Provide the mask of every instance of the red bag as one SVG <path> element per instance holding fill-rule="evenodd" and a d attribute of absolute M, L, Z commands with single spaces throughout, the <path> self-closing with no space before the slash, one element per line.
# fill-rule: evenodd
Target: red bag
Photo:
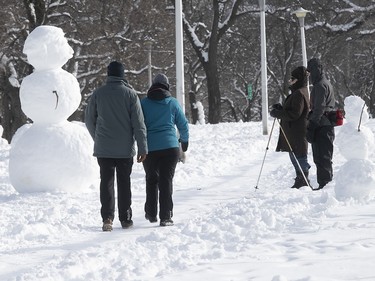
<path fill-rule="evenodd" d="M 330 122 L 331 122 L 332 126 L 339 126 L 343 125 L 343 121 L 345 117 L 345 113 L 344 110 L 340 109 L 337 109 L 332 111 L 326 112 L 326 115 Z"/>

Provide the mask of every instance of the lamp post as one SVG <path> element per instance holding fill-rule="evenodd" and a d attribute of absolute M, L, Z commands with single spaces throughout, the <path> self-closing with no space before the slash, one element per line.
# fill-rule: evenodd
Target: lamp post
<path fill-rule="evenodd" d="M 151 61 L 152 57 L 152 53 L 151 55 L 153 41 L 149 39 L 147 39 L 144 44 L 147 46 L 148 50 L 148 73 L 149 87 L 151 87 L 152 83 L 152 65 Z"/>
<path fill-rule="evenodd" d="M 306 15 L 309 11 L 302 8 L 299 8 L 299 9 L 291 13 L 295 14 L 299 21 L 301 37 L 302 54 L 303 62 L 303 66 L 307 67 L 307 57 L 306 53 L 305 34 L 304 19 Z"/>
<path fill-rule="evenodd" d="M 184 82 L 184 64 L 183 43 L 183 39 L 182 16 L 182 0 L 175 0 L 175 25 L 176 31 L 176 96 L 182 108 L 183 112 L 185 112 L 185 105 Z"/>
<path fill-rule="evenodd" d="M 263 131 L 263 135 L 267 135 L 268 133 L 268 101 L 267 78 L 267 68 L 266 45 L 266 39 L 265 16 L 265 0 L 259 0 L 260 11 L 261 31 L 261 75 L 262 97 L 262 117 Z"/>

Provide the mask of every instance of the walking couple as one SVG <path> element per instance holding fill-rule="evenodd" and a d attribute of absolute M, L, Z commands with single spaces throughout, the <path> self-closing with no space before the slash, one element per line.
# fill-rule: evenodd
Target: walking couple
<path fill-rule="evenodd" d="M 94 155 L 97 159 L 100 169 L 100 189 L 101 215 L 103 222 L 102 231 L 112 231 L 115 214 L 115 192 L 114 188 L 115 174 L 117 179 L 118 215 L 122 228 L 130 228 L 133 224 L 131 203 L 131 183 L 130 176 L 132 171 L 133 159 L 135 155 L 138 163 L 143 163 L 146 176 L 146 187 L 145 218 L 152 223 L 157 222 L 158 206 L 159 200 L 159 210 L 160 226 L 168 226 L 173 225 L 173 202 L 172 198 L 174 172 L 180 156 L 180 143 L 184 153 L 188 147 L 189 134 L 188 123 L 183 111 L 176 99 L 170 95 L 168 78 L 163 74 L 159 74 L 154 77 L 153 82 L 147 93 L 147 97 L 140 101 L 135 91 L 124 78 L 125 69 L 123 64 L 113 60 L 107 67 L 107 74 L 106 83 L 94 91 L 90 98 L 85 111 L 85 123 L 94 141 Z M 137 145 L 137 153 L 135 147 L 135 141 Z"/>

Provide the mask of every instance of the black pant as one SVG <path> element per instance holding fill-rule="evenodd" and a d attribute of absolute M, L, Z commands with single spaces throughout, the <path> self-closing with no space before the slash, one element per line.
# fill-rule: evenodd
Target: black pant
<path fill-rule="evenodd" d="M 97 160 L 100 167 L 100 178 L 101 176 L 100 189 L 101 213 L 103 221 L 108 218 L 112 220 L 114 219 L 115 205 L 114 176 L 116 171 L 118 201 L 119 221 L 130 220 L 132 216 L 131 203 L 131 186 L 130 177 L 132 170 L 133 158 L 98 158 Z"/>
<path fill-rule="evenodd" d="M 158 192 L 159 194 L 159 202 L 160 208 L 159 217 L 161 220 L 166 219 L 170 219 L 173 215 L 173 202 L 172 198 L 173 188 L 173 179 L 176 167 L 179 157 L 179 148 L 169 149 L 149 152 L 146 159 L 143 164 L 146 175 L 146 195 L 145 212 L 150 216 L 157 217 L 157 210 Z"/>
<path fill-rule="evenodd" d="M 316 129 L 315 142 L 312 143 L 313 160 L 316 165 L 317 173 L 317 181 L 320 185 L 324 185 L 331 181 L 332 181 L 333 175 L 332 161 L 333 153 L 333 143 L 335 138 L 334 127 L 330 126 L 325 126 Z"/>

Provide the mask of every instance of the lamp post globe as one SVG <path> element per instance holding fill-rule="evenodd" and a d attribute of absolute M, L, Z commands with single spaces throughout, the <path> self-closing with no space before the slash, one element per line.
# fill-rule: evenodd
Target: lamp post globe
<path fill-rule="evenodd" d="M 310 11 L 306 10 L 301 7 L 297 10 L 291 13 L 294 14 L 295 14 L 299 21 L 300 28 L 301 34 L 301 42 L 302 50 L 303 64 L 306 68 L 307 66 L 307 57 L 306 50 L 305 37 L 305 33 L 304 20 L 306 16 Z"/>

